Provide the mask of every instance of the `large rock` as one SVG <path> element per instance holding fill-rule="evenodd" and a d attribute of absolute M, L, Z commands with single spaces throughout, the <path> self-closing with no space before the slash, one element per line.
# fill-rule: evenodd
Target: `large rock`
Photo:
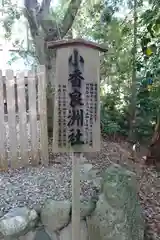
<path fill-rule="evenodd" d="M 80 216 L 81 220 L 85 219 L 86 217 L 91 215 L 91 214 L 95 209 L 96 205 L 94 201 L 90 200 L 86 201 L 88 200 L 82 200 L 80 204 Z"/>
<path fill-rule="evenodd" d="M 136 179 L 135 174 L 116 164 L 107 169 L 104 176 L 101 188 L 101 193 L 98 201 L 95 210 L 90 217 L 87 217 L 87 222 L 90 239 L 95 240 L 99 239 L 100 240 L 143 240 L 144 232 L 144 221 L 142 216 L 142 212 L 137 198 L 137 194 Z"/>
<path fill-rule="evenodd" d="M 90 181 L 96 179 L 99 172 L 97 169 L 94 169 L 92 164 L 86 163 L 85 164 L 81 164 L 80 167 L 80 179 L 83 180 L 88 180 Z"/>
<path fill-rule="evenodd" d="M 46 230 L 51 234 L 55 231 L 56 231 L 62 228 L 69 223 L 70 217 L 71 205 L 70 201 L 67 200 L 63 201 L 57 201 L 53 200 L 49 199 L 51 200 L 47 200 L 45 204 L 41 211 L 41 220 L 43 225 L 44 225 Z"/>
<path fill-rule="evenodd" d="M 87 216 L 90 216 L 93 211 L 94 211 L 96 207 L 96 203 L 95 202 L 92 198 L 88 200 L 86 198 L 82 197 L 80 197 L 80 218 L 81 220 L 85 220 Z M 72 213 L 72 208 L 71 210 L 71 215 Z"/>
<path fill-rule="evenodd" d="M 72 240 L 72 223 L 69 224 L 69 225 L 60 231 L 60 233 L 59 240 Z M 86 223 L 85 221 L 81 221 L 80 224 L 80 240 L 89 240 L 88 236 L 88 232 L 87 228 Z M 98 240 L 100 239 L 95 239 Z"/>
<path fill-rule="evenodd" d="M 40 229 L 42 230 L 38 230 L 37 232 L 34 240 L 58 240 L 58 238 L 56 234 L 56 233 L 51 234 L 51 235 L 47 233 L 44 229 Z"/>
<path fill-rule="evenodd" d="M 35 229 L 35 231 L 31 231 L 24 235 L 19 237 L 20 238 L 14 238 L 11 236 L 12 237 L 5 239 L 8 240 L 58 240 L 57 234 L 55 233 L 54 233 L 51 235 L 47 234 L 47 233 L 44 229 L 44 228 L 40 229 Z"/>
<path fill-rule="evenodd" d="M 37 221 L 38 216 L 35 210 L 32 209 L 32 210 L 26 207 L 21 207 L 23 208 L 15 208 L 11 210 L 5 215 L 0 219 L 0 232 L 5 236 L 9 236 L 16 237 L 20 236 L 24 234 L 34 227 Z"/>
<path fill-rule="evenodd" d="M 23 236 L 21 236 L 17 239 L 20 240 L 35 240 L 36 235 L 36 231 L 31 231 L 29 232 Z M 41 240 L 40 238 L 39 240 Z M 44 238 L 44 240 L 45 240 L 45 239 Z"/>

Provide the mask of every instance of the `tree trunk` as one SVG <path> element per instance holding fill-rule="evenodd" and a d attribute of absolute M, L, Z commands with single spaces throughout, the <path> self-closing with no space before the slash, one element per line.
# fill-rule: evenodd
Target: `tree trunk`
<path fill-rule="evenodd" d="M 52 137 L 53 133 L 53 115 L 54 111 L 53 107 L 54 99 L 54 90 L 55 78 L 56 60 L 56 54 L 55 50 L 48 50 L 46 47 L 45 40 L 43 36 L 44 35 L 36 37 L 35 35 L 34 40 L 34 41 L 36 53 L 37 58 L 40 65 L 45 65 L 46 77 L 47 95 L 47 118 L 48 132 L 48 136 L 51 137 Z"/>
<path fill-rule="evenodd" d="M 47 95 L 47 116 L 48 132 L 48 136 L 51 137 L 53 136 L 53 127 L 54 111 L 54 106 L 53 108 L 54 100 L 54 85 L 55 75 L 56 61 L 56 57 L 54 56 L 48 63 L 47 61 L 46 68 L 46 78 L 48 82 Z M 48 68 L 49 65 L 49 70 Z"/>
<path fill-rule="evenodd" d="M 40 65 L 45 65 L 46 69 L 47 96 L 47 107 L 48 129 L 48 133 L 51 137 L 53 133 L 53 115 L 54 91 L 54 87 L 56 56 L 56 52 L 52 50 L 47 50 L 45 41 L 58 40 L 64 37 L 72 26 L 74 20 L 82 0 L 70 0 L 70 2 L 67 10 L 62 21 L 63 22 L 58 23 L 58 21 L 54 22 L 54 21 L 49 19 L 49 12 L 51 0 L 42 0 L 41 6 L 37 0 L 24 0 L 25 9 L 24 10 L 24 14 L 28 21 L 36 52 L 36 56 Z"/>
<path fill-rule="evenodd" d="M 129 140 L 133 143 L 137 142 L 136 141 L 135 131 L 136 115 L 136 97 L 137 93 L 136 84 L 136 62 L 137 44 L 137 0 L 134 0 L 134 35 L 133 44 L 132 55 L 133 53 L 132 62 L 132 66 L 133 68 L 132 73 L 132 77 L 131 94 L 131 100 L 129 112 L 130 112 L 130 120 L 129 118 L 130 125 L 129 136 Z"/>
<path fill-rule="evenodd" d="M 160 167 L 160 116 L 157 121 L 157 122 L 153 136 L 151 142 L 150 146 L 149 144 L 148 153 L 146 159 L 146 164 L 149 165 L 156 165 L 159 169 Z"/>

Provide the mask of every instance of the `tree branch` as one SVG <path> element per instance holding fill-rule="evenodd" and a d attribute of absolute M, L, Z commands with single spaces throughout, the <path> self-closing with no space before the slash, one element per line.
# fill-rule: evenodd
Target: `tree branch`
<path fill-rule="evenodd" d="M 34 40 L 40 37 L 40 35 L 44 40 L 48 39 L 53 40 L 55 40 L 60 37 L 63 38 L 71 27 L 76 16 L 78 10 L 82 1 L 83 0 L 70 0 L 70 1 L 67 12 L 66 12 L 60 28 L 61 29 L 58 28 L 57 23 L 50 19 L 49 18 L 48 13 L 49 15 L 49 11 L 51 0 L 42 0 L 42 2 L 41 7 L 37 0 L 24 0 L 25 10 L 26 14 L 25 14 L 30 26 L 30 30 L 33 38 Z M 41 31 L 43 28 L 43 34 L 41 35 Z"/>
<path fill-rule="evenodd" d="M 35 9 L 36 10 L 38 6 L 39 9 L 39 4 L 37 0 L 24 0 L 24 4 L 25 8 L 29 11 Z"/>
<path fill-rule="evenodd" d="M 51 0 L 43 0 L 40 8 L 39 12 L 43 17 L 43 18 L 49 14 L 49 12 Z"/>
<path fill-rule="evenodd" d="M 38 35 L 40 24 L 46 34 L 48 33 L 48 29 L 45 28 L 47 27 L 43 27 L 46 25 L 45 22 L 48 19 L 47 16 L 49 13 L 49 11 L 51 0 L 43 0 L 41 4 L 41 7 L 37 0 L 26 0 L 24 1 L 25 9 L 25 15 L 28 20 L 29 23 L 32 36 L 33 37 L 37 36 Z M 54 26 L 53 22 L 52 25 Z M 51 23 L 51 20 L 50 21 Z M 50 27 L 51 29 L 51 26 Z"/>
<path fill-rule="evenodd" d="M 71 27 L 75 18 L 79 8 L 82 1 L 83 0 L 71 0 L 69 6 L 62 22 L 62 29 L 60 30 L 61 34 L 62 39 L 63 38 Z"/>
<path fill-rule="evenodd" d="M 37 35 L 39 26 L 39 22 L 37 20 L 37 14 L 38 10 L 40 7 L 38 2 L 36 1 L 38 0 L 24 0 L 24 4 L 25 8 L 24 10 L 24 14 L 27 19 L 29 23 L 31 33 L 33 37 Z"/>

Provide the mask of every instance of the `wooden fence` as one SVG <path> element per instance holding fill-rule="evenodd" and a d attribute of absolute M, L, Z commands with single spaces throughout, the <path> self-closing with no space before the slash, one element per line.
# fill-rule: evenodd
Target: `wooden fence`
<path fill-rule="evenodd" d="M 44 66 L 40 66 L 34 71 L 28 71 L 28 76 L 26 77 L 24 72 L 20 72 L 14 76 L 14 72 L 11 70 L 6 70 L 4 77 L 0 69 L 0 169 L 16 168 L 28 166 L 29 164 L 36 165 L 40 163 L 47 165 L 48 163 L 48 142 L 47 127 L 46 104 L 46 87 L 45 70 Z"/>

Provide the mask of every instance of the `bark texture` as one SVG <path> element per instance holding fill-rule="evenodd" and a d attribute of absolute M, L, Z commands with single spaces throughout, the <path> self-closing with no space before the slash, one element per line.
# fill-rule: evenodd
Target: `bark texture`
<path fill-rule="evenodd" d="M 55 51 L 47 49 L 45 42 L 52 40 L 58 40 L 64 37 L 72 26 L 74 20 L 76 16 L 78 10 L 82 1 L 83 0 L 70 0 L 70 2 L 67 10 L 62 21 L 58 23 L 51 20 L 50 15 L 50 6 L 51 0 L 43 0 L 40 6 L 37 0 L 25 0 L 24 3 L 25 8 L 24 9 L 24 14 L 28 21 L 30 28 L 30 30 L 33 40 L 35 46 L 36 54 L 39 64 L 45 65 L 46 69 L 46 78 L 48 89 L 47 101 L 48 127 L 49 136 L 52 136 L 53 130 L 53 113 L 54 91 L 54 79 L 55 67 L 56 55 Z"/>
<path fill-rule="evenodd" d="M 157 122 L 153 136 L 151 142 L 150 146 L 149 144 L 148 153 L 146 159 L 146 164 L 151 165 L 151 164 L 156 166 L 159 170 L 160 168 L 160 117 Z"/>
<path fill-rule="evenodd" d="M 133 35 L 134 35 L 133 39 L 132 60 L 132 76 L 131 93 L 130 108 L 129 110 L 130 114 L 129 125 L 130 123 L 129 140 L 133 143 L 137 142 L 136 141 L 135 131 L 136 115 L 136 98 L 137 94 L 136 71 L 136 63 L 137 45 L 137 0 L 134 0 L 134 12 L 133 16 L 134 20 L 134 24 Z"/>

